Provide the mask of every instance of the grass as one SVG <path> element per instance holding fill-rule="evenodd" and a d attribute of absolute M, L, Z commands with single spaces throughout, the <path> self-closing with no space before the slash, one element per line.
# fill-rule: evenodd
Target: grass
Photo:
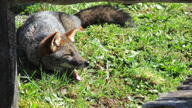
<path fill-rule="evenodd" d="M 142 4 L 140 3 L 129 6 L 125 6 L 120 4 L 112 4 L 113 6 L 117 6 L 127 12 L 131 13 L 132 16 L 135 23 L 133 27 L 127 27 L 123 28 L 113 24 L 93 25 L 85 29 L 85 31 L 77 34 L 76 37 L 76 44 L 82 56 L 88 60 L 91 66 L 88 68 L 76 70 L 82 77 L 84 81 L 77 82 L 73 81 L 64 74 L 58 75 L 59 71 L 54 74 L 47 74 L 44 70 L 38 69 L 32 72 L 28 72 L 26 68 L 22 68 L 20 71 L 21 75 L 18 76 L 19 84 L 19 107 L 24 108 L 60 108 L 64 107 L 68 108 L 75 107 L 79 108 L 92 107 L 125 107 L 136 108 L 141 107 L 142 104 L 148 101 L 156 99 L 159 93 L 173 91 L 187 76 L 192 74 L 192 28 L 192 11 L 191 4 L 162 4 L 148 3 Z M 110 4 L 108 3 L 87 3 L 87 4 L 65 5 L 67 6 L 44 4 L 36 4 L 23 8 L 21 14 L 29 14 L 43 10 L 61 11 L 69 14 L 73 14 L 82 9 L 99 4 Z M 18 17 L 16 21 L 17 27 L 21 26 L 23 22 L 22 18 Z M 35 74 L 40 74 L 40 77 L 36 78 Z"/>

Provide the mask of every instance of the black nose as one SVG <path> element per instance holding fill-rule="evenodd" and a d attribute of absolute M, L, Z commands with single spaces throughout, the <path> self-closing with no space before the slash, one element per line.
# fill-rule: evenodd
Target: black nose
<path fill-rule="evenodd" d="M 85 66 L 89 66 L 89 62 L 87 61 L 85 61 L 84 64 Z"/>

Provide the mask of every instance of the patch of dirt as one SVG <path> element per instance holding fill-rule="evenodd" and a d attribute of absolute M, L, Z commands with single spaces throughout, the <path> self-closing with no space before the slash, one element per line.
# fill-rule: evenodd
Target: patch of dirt
<path fill-rule="evenodd" d="M 129 103 L 130 101 L 130 100 L 126 98 L 120 99 L 113 99 L 105 97 L 103 97 L 97 100 L 97 104 L 91 106 L 91 108 L 116 108 L 123 107 L 125 103 Z"/>
<path fill-rule="evenodd" d="M 78 95 L 76 94 L 78 93 L 72 92 L 70 93 L 69 93 L 64 96 L 68 97 L 66 98 L 77 99 Z"/>
<path fill-rule="evenodd" d="M 118 100 L 114 99 L 112 99 L 104 97 L 105 98 L 101 98 L 97 101 L 98 105 L 99 105 L 104 108 L 118 108 L 119 104 L 118 106 Z"/>
<path fill-rule="evenodd" d="M 185 14 L 190 15 L 188 16 L 192 16 L 192 8 L 186 8 L 185 10 Z"/>

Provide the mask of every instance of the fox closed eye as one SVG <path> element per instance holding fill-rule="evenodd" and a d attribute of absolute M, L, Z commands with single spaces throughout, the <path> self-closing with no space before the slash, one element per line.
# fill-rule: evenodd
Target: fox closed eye
<path fill-rule="evenodd" d="M 64 54 L 66 57 L 66 55 L 73 56 L 74 56 L 74 50 L 73 52 L 70 48 L 68 51 L 69 52 Z"/>
<path fill-rule="evenodd" d="M 66 57 L 67 56 L 73 56 L 73 54 L 66 54 L 62 55 Z"/>

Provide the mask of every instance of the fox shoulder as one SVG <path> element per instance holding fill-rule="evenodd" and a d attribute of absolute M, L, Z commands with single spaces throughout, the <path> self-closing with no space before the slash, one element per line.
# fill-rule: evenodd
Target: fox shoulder
<path fill-rule="evenodd" d="M 63 27 L 64 27 L 66 31 L 70 31 L 69 30 L 81 27 L 81 21 L 78 17 L 74 15 L 70 15 L 62 13 L 59 13 L 59 19 L 63 25 Z"/>
<path fill-rule="evenodd" d="M 117 8 L 115 8 L 109 5 L 100 5 L 102 6 L 97 6 L 89 8 L 88 9 L 82 10 L 74 15 L 78 16 L 80 19 L 83 27 L 84 27 L 94 24 L 95 24 L 112 23 L 122 25 L 120 26 L 124 26 L 127 21 L 131 22 L 131 15 L 130 17 L 129 13 L 126 13 L 121 10 Z"/>

